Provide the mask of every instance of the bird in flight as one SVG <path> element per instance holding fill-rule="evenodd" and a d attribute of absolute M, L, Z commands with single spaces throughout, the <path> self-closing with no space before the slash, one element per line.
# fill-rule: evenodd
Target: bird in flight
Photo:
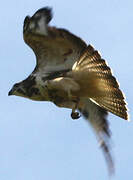
<path fill-rule="evenodd" d="M 49 101 L 60 107 L 63 107 L 72 109 L 71 116 L 74 119 L 78 119 L 82 115 L 89 122 L 93 129 L 104 153 L 110 172 L 114 170 L 114 165 L 109 144 L 110 134 L 111 136 L 107 118 L 108 111 L 126 120 L 128 119 L 128 116 L 125 99 L 116 79 L 112 74 L 111 70 L 104 59 L 103 60 L 99 52 L 94 49 L 92 45 L 88 45 L 80 38 L 65 29 L 58 28 L 48 25 L 52 18 L 52 11 L 50 7 L 45 7 L 38 10 L 32 17 L 26 16 L 23 27 L 23 37 L 26 44 L 31 47 L 36 57 L 36 66 L 32 73 L 24 80 L 15 84 L 9 92 L 9 95 L 14 95 L 23 97 L 38 101 Z"/>

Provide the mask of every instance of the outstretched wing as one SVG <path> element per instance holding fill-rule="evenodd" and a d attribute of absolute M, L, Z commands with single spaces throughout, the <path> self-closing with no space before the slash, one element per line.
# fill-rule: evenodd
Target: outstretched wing
<path fill-rule="evenodd" d="M 33 50 L 36 56 L 37 61 L 37 65 L 35 69 L 35 73 L 40 72 L 46 76 L 54 72 L 58 72 L 63 70 L 70 69 L 74 63 L 80 56 L 87 46 L 85 42 L 78 37 L 66 30 L 53 27 L 49 26 L 49 22 L 52 18 L 52 13 L 50 8 L 46 7 L 39 10 L 31 17 L 27 16 L 24 21 L 24 26 L 23 30 L 24 40 Z"/>
<path fill-rule="evenodd" d="M 77 74 L 81 75 L 82 76 L 80 79 L 79 83 L 82 83 L 82 79 L 83 76 L 84 78 L 85 76 L 84 81 L 86 91 L 90 92 L 90 88 L 94 89 L 95 94 L 92 98 L 93 101 L 108 111 L 124 119 L 128 119 L 128 115 L 127 111 L 126 104 L 123 94 L 119 87 L 118 83 L 116 79 L 112 74 L 111 70 L 107 65 L 105 61 L 106 60 L 101 59 L 101 57 L 99 53 L 90 45 L 89 45 L 86 50 L 81 57 L 75 64 L 73 67 L 73 71 Z M 93 75 L 94 72 L 95 79 L 90 77 L 90 79 L 94 80 L 90 86 L 90 83 L 86 81 L 88 80 L 89 81 L 89 74 L 93 73 L 91 74 Z M 97 94 L 101 94 L 101 98 L 100 96 L 97 96 Z M 82 91 L 83 93 L 85 92 L 83 91 Z M 88 75 L 88 79 L 87 78 Z"/>

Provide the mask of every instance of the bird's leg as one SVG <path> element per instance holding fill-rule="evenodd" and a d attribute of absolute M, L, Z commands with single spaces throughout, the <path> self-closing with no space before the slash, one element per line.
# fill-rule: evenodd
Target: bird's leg
<path fill-rule="evenodd" d="M 74 119 L 78 119 L 82 116 L 81 115 L 80 116 L 78 112 L 75 112 L 78 107 L 78 101 L 80 100 L 76 100 L 74 104 L 74 107 L 72 109 L 71 118 Z"/>
<path fill-rule="evenodd" d="M 76 110 L 78 108 L 78 102 L 79 102 L 79 99 L 78 98 L 74 99 L 74 96 L 72 95 L 71 90 L 70 88 L 67 90 L 67 93 L 68 93 L 68 98 L 71 101 L 73 100 L 74 104 L 73 108 L 72 109 L 71 117 L 72 119 L 79 119 L 81 117 L 78 112 L 76 112 Z M 74 99 L 74 100 L 73 99 Z"/>

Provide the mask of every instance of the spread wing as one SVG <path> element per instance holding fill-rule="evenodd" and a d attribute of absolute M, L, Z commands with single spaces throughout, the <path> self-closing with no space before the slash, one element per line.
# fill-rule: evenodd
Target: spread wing
<path fill-rule="evenodd" d="M 78 37 L 66 30 L 53 27 L 49 26 L 49 22 L 52 18 L 51 8 L 44 8 L 39 10 L 31 17 L 27 16 L 25 19 L 24 23 L 23 34 L 24 40 L 33 50 L 36 56 L 37 62 L 36 68 L 35 69 L 35 73 L 40 72 L 45 75 L 43 76 L 48 76 L 52 73 L 53 75 L 53 72 L 59 72 L 67 69 L 69 70 L 77 59 L 79 58 L 81 54 L 87 46 L 85 42 Z"/>
<path fill-rule="evenodd" d="M 118 83 L 116 79 L 112 74 L 111 70 L 107 65 L 105 61 L 106 60 L 103 60 L 98 52 L 99 51 L 94 50 L 94 49 L 90 44 L 86 49 L 86 50 L 78 61 L 77 61 L 73 67 L 73 71 L 77 74 L 79 75 L 80 82 L 78 83 L 82 83 L 82 77 L 86 77 L 84 79 L 85 83 L 84 81 L 86 92 L 88 88 L 88 92 L 90 91 L 90 87 L 93 87 L 96 95 L 93 98 L 92 96 L 92 100 L 105 109 L 110 112 L 111 112 L 124 119 L 128 119 L 128 115 L 127 111 L 126 104 L 123 94 L 119 87 Z M 89 74 L 87 73 L 94 73 L 95 77 L 95 81 L 93 81 L 91 86 L 89 82 L 87 82 L 87 81 Z M 97 94 L 101 94 L 101 98 L 100 95 L 98 98 Z M 80 75 L 81 73 L 81 77 L 80 79 Z M 93 83 L 94 82 L 94 86 Z"/>

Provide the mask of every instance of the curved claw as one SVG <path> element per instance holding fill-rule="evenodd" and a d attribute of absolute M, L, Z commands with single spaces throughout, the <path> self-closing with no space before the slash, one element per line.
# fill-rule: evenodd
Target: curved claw
<path fill-rule="evenodd" d="M 80 116 L 78 112 L 72 112 L 71 114 L 71 118 L 74 119 L 78 119 L 82 116 L 81 115 Z"/>

